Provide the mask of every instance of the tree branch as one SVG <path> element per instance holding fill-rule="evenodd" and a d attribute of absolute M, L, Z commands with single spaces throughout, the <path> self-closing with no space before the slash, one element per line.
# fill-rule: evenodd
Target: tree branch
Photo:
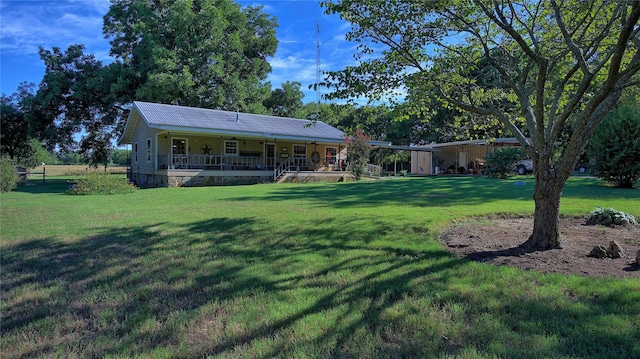
<path fill-rule="evenodd" d="M 442 89 L 438 86 L 437 90 L 445 101 L 463 110 L 473 113 L 485 116 L 492 116 L 497 118 L 503 125 L 509 129 L 512 133 L 524 147 L 528 147 L 532 144 L 529 143 L 524 135 L 516 125 L 511 121 L 508 118 L 503 112 L 494 107 L 487 108 L 485 107 L 476 107 L 461 101 L 456 100 L 446 95 Z"/>
<path fill-rule="evenodd" d="M 531 40 L 535 50 L 539 52 L 540 49 L 538 40 L 535 34 L 534 30 L 536 26 L 536 22 L 539 12 L 540 7 L 539 6 L 535 8 L 537 10 L 533 14 L 528 8 L 524 7 L 525 11 L 531 19 L 531 26 L 528 26 L 526 22 L 521 20 L 520 17 L 518 17 L 514 7 L 513 8 L 513 3 L 509 2 L 509 6 L 511 10 L 519 24 L 526 30 Z"/>
<path fill-rule="evenodd" d="M 558 108 L 559 104 L 564 88 L 573 75 L 580 69 L 579 64 L 575 64 L 568 72 L 564 77 L 562 82 L 557 86 L 556 91 L 553 98 L 550 110 L 548 114 L 548 123 L 545 134 L 546 138 L 555 138 L 551 136 L 554 126 L 556 118 Z"/>
<path fill-rule="evenodd" d="M 615 49 L 616 49 L 611 60 L 611 64 L 608 75 L 608 82 L 615 80 L 615 75 L 619 72 L 623 57 L 626 50 L 627 43 L 633 38 L 632 35 L 638 31 L 635 28 L 640 18 L 640 2 L 635 0 L 632 4 L 632 10 L 627 19 L 623 19 L 623 24 Z"/>
<path fill-rule="evenodd" d="M 457 20 L 461 22 L 467 27 L 466 31 L 475 37 L 480 43 L 483 49 L 484 56 L 496 69 L 514 92 L 519 98 L 523 96 L 523 91 L 513 79 L 506 71 L 504 67 L 497 62 L 492 55 L 487 43 L 481 34 L 474 27 L 471 23 L 453 13 L 448 12 L 450 16 Z"/>
<path fill-rule="evenodd" d="M 560 8 L 555 0 L 551 0 L 551 5 L 554 11 L 554 15 L 559 28 L 568 47 L 570 49 L 579 65 L 585 75 L 589 73 L 589 68 L 583 55 L 578 47 L 572 39 L 568 32 L 562 16 L 560 12 Z"/>
<path fill-rule="evenodd" d="M 474 0 L 474 3 L 481 8 L 486 15 L 497 25 L 509 34 L 518 44 L 525 53 L 532 59 L 537 63 L 538 63 L 542 60 L 541 56 L 530 48 L 526 42 L 518 32 L 512 27 L 507 24 L 502 20 L 497 17 L 493 12 L 484 5 L 483 1 L 478 0 Z M 497 14 L 503 18 L 504 16 L 498 7 L 498 3 L 494 2 L 494 7 Z"/>
<path fill-rule="evenodd" d="M 580 86 L 563 112 L 555 126 L 552 132 L 552 138 L 556 138 L 564 125 L 575 109 L 586 92 L 593 78 L 603 67 L 610 60 L 609 70 L 605 81 L 598 95 L 592 97 L 585 107 L 583 112 L 594 111 L 599 107 L 599 101 L 604 101 L 607 93 L 615 90 L 618 82 L 622 80 L 622 76 L 626 77 L 630 80 L 632 76 L 640 70 L 640 53 L 636 52 L 632 61 L 624 71 L 620 73 L 620 68 L 623 56 L 626 50 L 626 46 L 629 41 L 633 41 L 630 37 L 637 33 L 639 30 L 634 28 L 640 17 L 640 2 L 634 2 L 632 5 L 632 10 L 628 18 L 622 20 L 624 25 L 622 28 L 615 47 L 608 52 L 592 74 L 584 78 Z M 583 126 L 579 122 L 576 131 Z"/>

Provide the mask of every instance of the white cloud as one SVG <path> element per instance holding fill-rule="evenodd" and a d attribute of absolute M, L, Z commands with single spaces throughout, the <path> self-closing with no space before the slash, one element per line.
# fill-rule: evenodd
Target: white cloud
<path fill-rule="evenodd" d="M 88 11 L 86 4 L 95 2 L 75 2 L 79 6 L 85 7 L 81 11 L 72 7 L 73 2 L 46 2 L 30 2 L 24 3 L 12 2 L 2 8 L 0 30 L 2 38 L 0 49 L 4 52 L 10 52 L 22 55 L 32 55 L 37 56 L 37 50 L 39 46 L 49 48 L 54 46 L 65 48 L 69 45 L 77 43 L 85 44 L 88 48 L 108 46 L 102 35 L 102 17 Z"/>
<path fill-rule="evenodd" d="M 89 30 L 92 32 L 96 31 L 101 32 L 102 26 L 102 17 L 98 16 L 81 16 L 77 14 L 65 13 L 58 19 L 58 24 L 62 26 L 68 26 L 71 28 L 79 28 Z"/>

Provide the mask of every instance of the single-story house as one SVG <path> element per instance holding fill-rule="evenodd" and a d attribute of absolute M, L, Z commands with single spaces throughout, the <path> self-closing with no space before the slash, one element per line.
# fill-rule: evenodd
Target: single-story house
<path fill-rule="evenodd" d="M 336 177 L 344 181 L 349 175 L 345 172 L 346 148 L 346 138 L 343 132 L 323 122 L 234 112 L 135 101 L 119 144 L 131 146 L 131 163 L 128 177 L 141 187 L 164 187 L 245 184 L 280 181 L 292 173 L 312 173 L 314 177 Z"/>
<path fill-rule="evenodd" d="M 516 138 L 498 138 L 494 139 L 458 141 L 443 143 L 434 143 L 417 147 L 439 149 L 439 152 L 412 151 L 411 162 L 411 173 L 416 174 L 441 174 L 445 173 L 454 174 L 474 174 L 483 173 L 485 162 L 484 158 L 488 152 L 498 147 L 515 146 L 521 146 Z"/>

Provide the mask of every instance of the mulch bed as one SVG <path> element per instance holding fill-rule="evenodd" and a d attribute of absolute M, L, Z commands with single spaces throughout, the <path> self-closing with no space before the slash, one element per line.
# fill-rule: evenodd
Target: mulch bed
<path fill-rule="evenodd" d="M 560 223 L 562 249 L 542 251 L 529 251 L 519 246 L 527 240 L 533 229 L 533 218 L 502 218 L 500 219 L 478 220 L 453 226 L 441 234 L 441 240 L 449 249 L 459 257 L 476 261 L 515 267 L 527 270 L 534 270 L 546 273 L 572 274 L 593 277 L 631 277 L 640 278 L 640 267 L 635 261 L 636 254 L 640 248 L 640 225 L 615 226 L 611 227 L 586 225 L 584 218 L 561 218 Z M 616 241 L 624 251 L 621 258 L 613 259 L 609 258 L 601 259 L 586 256 L 596 245 L 607 247 L 612 240 Z"/>

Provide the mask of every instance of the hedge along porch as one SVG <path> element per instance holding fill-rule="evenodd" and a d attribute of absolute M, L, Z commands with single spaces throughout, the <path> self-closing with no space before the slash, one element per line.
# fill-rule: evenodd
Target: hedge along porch
<path fill-rule="evenodd" d="M 323 122 L 234 112 L 141 102 L 135 101 L 119 144 L 131 145 L 132 154 L 129 178 L 141 187 L 166 187 L 245 184 L 272 182 L 284 177 L 291 172 L 315 172 L 318 179 L 344 178 L 346 151 L 345 133 Z"/>

